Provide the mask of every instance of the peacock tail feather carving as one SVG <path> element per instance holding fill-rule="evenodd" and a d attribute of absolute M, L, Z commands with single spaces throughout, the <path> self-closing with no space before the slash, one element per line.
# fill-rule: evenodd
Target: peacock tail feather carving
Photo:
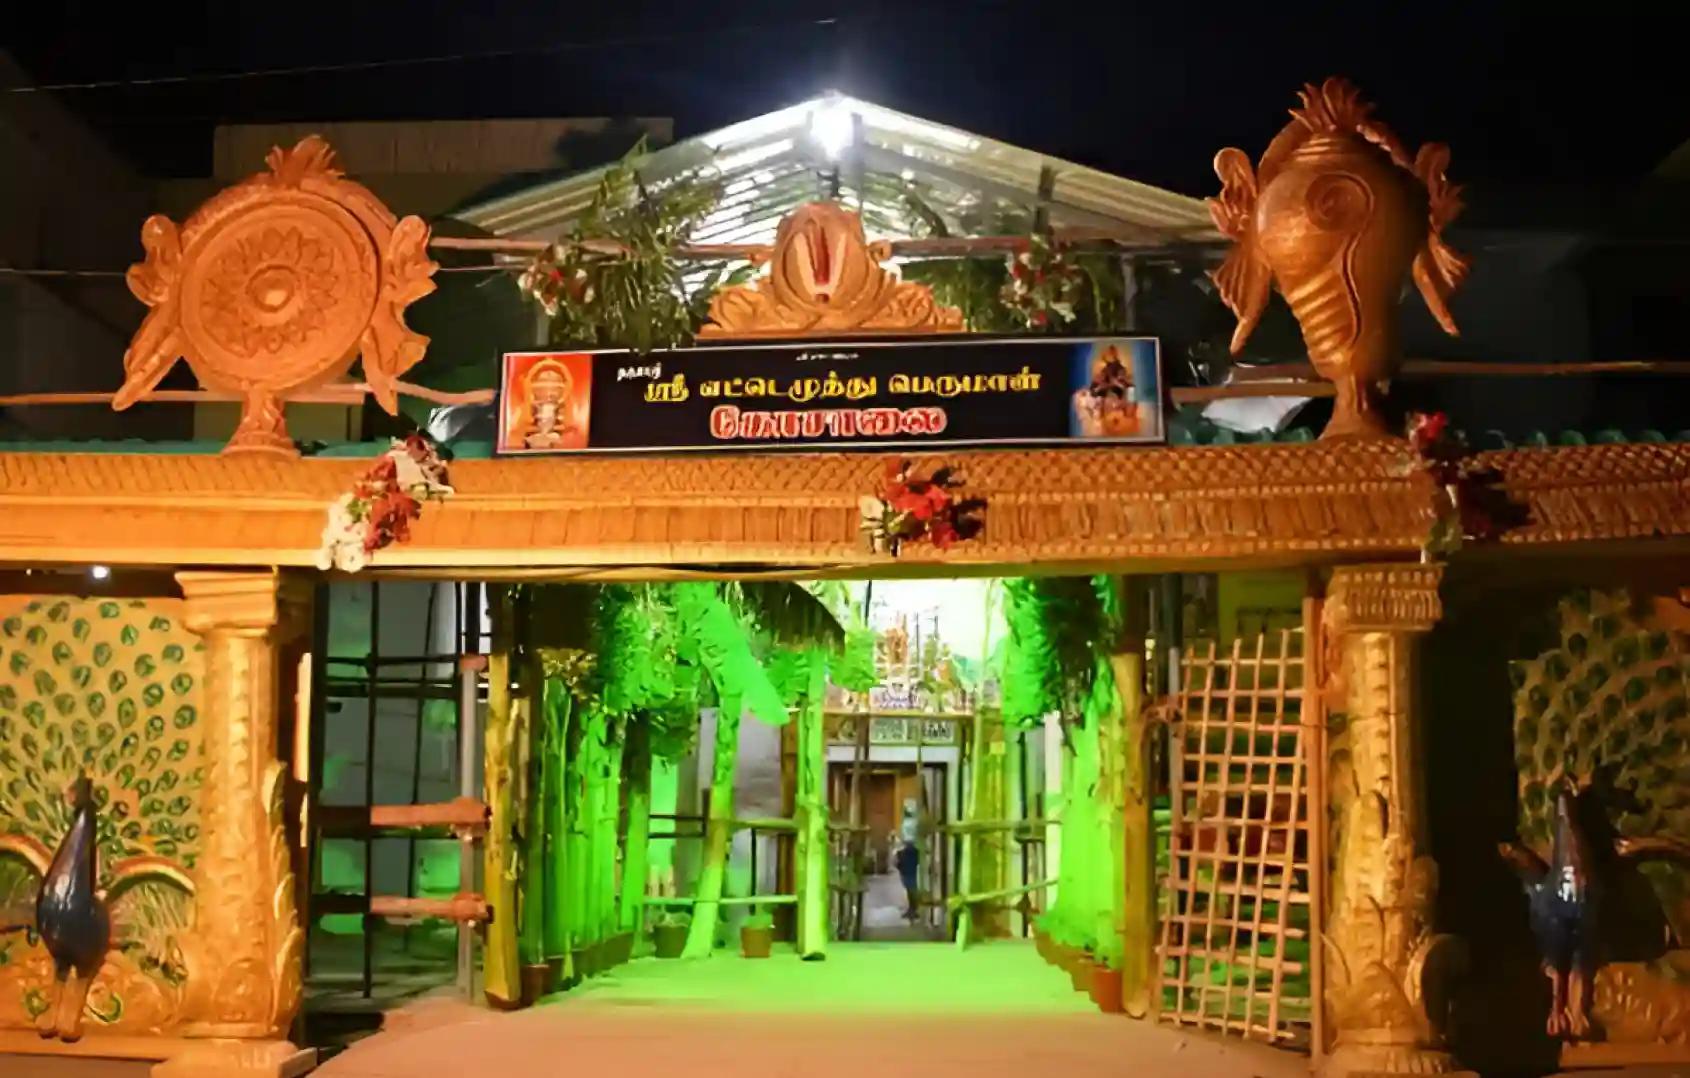
<path fill-rule="evenodd" d="M 50 849 L 56 848 L 72 822 L 67 791 L 80 772 L 89 776 L 98 815 L 98 860 L 107 886 L 113 865 L 138 857 L 159 857 L 191 872 L 200 849 L 199 790 L 203 776 L 200 706 L 204 645 L 179 622 L 172 602 L 54 597 L 21 602 L 0 610 L 0 832 Z M 192 922 L 192 897 L 168 883 L 142 879 L 115 898 L 116 944 L 150 972 L 174 984 L 184 973 L 174 938 Z M 0 922 L 27 921 L 39 881 L 23 860 L 0 857 Z"/>
<path fill-rule="evenodd" d="M 1514 741 L 1519 788 L 1519 835 L 1541 853 L 1550 844 L 1555 791 L 1563 776 L 1583 781 L 1605 770 L 1630 804 L 1609 810 L 1616 830 L 1626 836 L 1665 835 L 1690 840 L 1690 641 L 1683 633 L 1651 625 L 1639 615 L 1628 592 L 1580 591 L 1563 599 L 1559 605 L 1560 643 L 1536 658 L 1509 664 L 1515 695 Z M 1678 865 L 1657 863 L 1643 866 L 1679 939 L 1690 943 L 1690 876 Z"/>

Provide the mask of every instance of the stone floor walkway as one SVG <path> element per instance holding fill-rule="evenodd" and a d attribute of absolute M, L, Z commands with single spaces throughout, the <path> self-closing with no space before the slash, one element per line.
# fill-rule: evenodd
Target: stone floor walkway
<path fill-rule="evenodd" d="M 863 1078 L 983 1078 L 996 1075 L 1047 1078 L 1071 1074 L 1177 1075 L 1181 1078 L 1300 1078 L 1308 1072 L 1305 1058 L 1263 1047 L 1208 1038 L 1098 1013 L 1025 943 L 1000 941 L 958 952 L 951 944 L 837 944 L 825 962 L 802 963 L 789 953 L 759 962 L 725 954 L 699 961 L 640 960 L 526 1011 L 502 1015 L 445 999 L 424 1001 L 394 1015 L 382 1032 L 357 1043 L 317 1072 L 327 1078 L 390 1078 L 437 1074 L 465 1078 L 546 1074 L 734 1078 Z"/>

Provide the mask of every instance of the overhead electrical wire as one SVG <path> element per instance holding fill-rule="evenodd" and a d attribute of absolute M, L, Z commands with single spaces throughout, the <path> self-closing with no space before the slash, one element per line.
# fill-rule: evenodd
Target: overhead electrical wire
<path fill-rule="evenodd" d="M 783 30 L 831 27 L 842 21 L 840 15 L 779 22 L 745 24 L 717 28 L 581 41 L 560 42 L 521 48 L 337 63 L 315 64 L 225 72 L 212 72 L 133 78 L 38 84 L 0 88 L 6 94 L 76 92 L 317 75 L 486 61 L 646 45 L 675 40 L 740 36 Z"/>

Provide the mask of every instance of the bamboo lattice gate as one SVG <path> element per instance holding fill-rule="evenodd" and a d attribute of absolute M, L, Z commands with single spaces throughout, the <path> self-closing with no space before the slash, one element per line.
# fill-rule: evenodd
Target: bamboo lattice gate
<path fill-rule="evenodd" d="M 1184 657 L 1169 742 L 1170 826 L 1162 908 L 1160 1015 L 1163 1021 L 1299 1048 L 1309 1047 L 1318 989 L 1315 944 L 1321 875 L 1312 868 L 1324 856 L 1311 845 L 1311 786 L 1320 786 L 1309 764 L 1319 759 L 1318 704 L 1305 690 L 1304 628 L 1284 628 L 1237 639 L 1224 651 L 1213 641 L 1196 641 Z"/>

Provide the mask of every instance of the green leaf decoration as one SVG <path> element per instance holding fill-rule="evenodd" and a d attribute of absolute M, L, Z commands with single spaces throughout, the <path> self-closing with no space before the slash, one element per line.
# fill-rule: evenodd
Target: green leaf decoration
<path fill-rule="evenodd" d="M 172 663 L 181 663 L 185 657 L 185 650 L 180 644 L 171 643 L 164 646 L 161 651 L 161 657 L 165 660 Z"/>
<path fill-rule="evenodd" d="M 96 644 L 93 650 L 93 658 L 96 666 L 105 667 L 110 663 L 113 656 L 113 650 L 110 644 L 102 641 Z"/>
<path fill-rule="evenodd" d="M 64 665 L 70 662 L 73 656 L 72 650 L 68 644 L 61 641 L 53 646 L 51 654 L 54 662 L 59 665 Z"/>
<path fill-rule="evenodd" d="M 0 633 L 3 633 L 6 637 L 13 638 L 17 637 L 22 630 L 22 621 L 20 617 L 16 616 L 11 616 L 4 619 L 0 624 Z"/>
<path fill-rule="evenodd" d="M 28 644 L 34 647 L 40 647 L 46 642 L 47 636 L 45 628 L 39 625 L 32 625 L 26 633 L 25 638 Z"/>
<path fill-rule="evenodd" d="M 54 707 L 60 716 L 67 717 L 76 712 L 77 699 L 69 693 L 62 693 L 55 696 L 53 700 Z"/>
<path fill-rule="evenodd" d="M 8 665 L 13 675 L 22 675 L 31 665 L 31 661 L 26 653 L 21 651 L 15 651 L 9 656 Z"/>
<path fill-rule="evenodd" d="M 155 682 L 144 687 L 141 697 L 143 704 L 148 707 L 156 707 L 165 699 L 165 691 L 163 687 Z"/>
<path fill-rule="evenodd" d="M 191 705 L 182 705 L 176 709 L 173 718 L 174 724 L 177 729 L 185 729 L 193 726 L 197 719 L 196 709 Z"/>
<path fill-rule="evenodd" d="M 172 679 L 170 685 L 173 692 L 179 696 L 184 696 L 192 691 L 194 684 L 194 678 L 189 674 L 184 672 L 176 674 Z"/>
<path fill-rule="evenodd" d="M 96 691 L 86 695 L 86 706 L 89 714 L 96 719 L 104 714 L 107 704 L 107 699 L 104 694 Z"/>
<path fill-rule="evenodd" d="M 79 617 L 74 620 L 72 624 L 72 633 L 74 638 L 78 641 L 85 641 L 91 633 L 91 624 L 87 619 Z"/>
<path fill-rule="evenodd" d="M 157 664 L 151 656 L 143 654 L 136 657 L 133 664 L 133 668 L 136 675 L 143 678 L 151 676 L 157 670 Z"/>
<path fill-rule="evenodd" d="M 57 601 L 48 608 L 47 615 L 49 621 L 57 623 L 66 621 L 69 615 L 70 609 L 69 603 L 62 601 Z"/>
<path fill-rule="evenodd" d="M 10 684 L 0 684 L 0 709 L 11 710 L 17 708 L 17 692 Z"/>
<path fill-rule="evenodd" d="M 139 631 L 132 625 L 125 625 L 121 630 L 119 636 L 121 643 L 126 646 L 131 647 L 136 646 L 139 640 Z"/>
<path fill-rule="evenodd" d="M 117 714 L 120 725 L 127 727 L 133 724 L 138 715 L 138 709 L 136 703 L 131 699 L 125 698 L 118 701 Z"/>
<path fill-rule="evenodd" d="M 100 602 L 98 609 L 99 616 L 104 619 L 113 619 L 119 617 L 121 613 L 121 608 L 118 603 L 110 601 Z"/>
<path fill-rule="evenodd" d="M 57 691 L 57 682 L 47 670 L 39 670 L 34 673 L 33 683 L 38 693 L 43 696 L 49 696 Z"/>
<path fill-rule="evenodd" d="M 112 693 L 122 693 L 128 682 L 128 675 L 122 670 L 113 670 L 107 680 L 108 687 Z"/>
<path fill-rule="evenodd" d="M 157 632 L 169 632 L 172 628 L 172 622 L 167 618 L 163 616 L 154 616 L 149 623 L 149 628 Z"/>

